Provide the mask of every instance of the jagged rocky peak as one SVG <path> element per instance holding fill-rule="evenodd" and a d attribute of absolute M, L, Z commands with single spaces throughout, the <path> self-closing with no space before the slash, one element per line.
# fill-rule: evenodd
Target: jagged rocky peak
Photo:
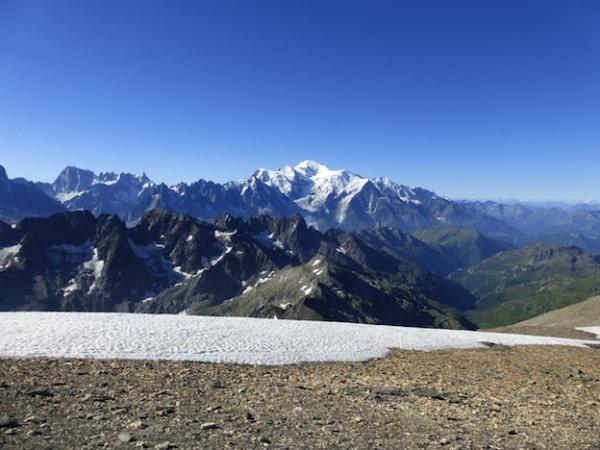
<path fill-rule="evenodd" d="M 66 166 L 52 185 L 55 193 L 59 194 L 63 193 L 77 193 L 86 191 L 95 185 L 101 184 L 108 185 L 119 183 L 126 183 L 138 185 L 144 185 L 152 182 L 145 173 L 138 175 L 127 173 L 102 172 L 97 174 L 90 170 L 83 169 L 73 166 Z"/>
<path fill-rule="evenodd" d="M 13 201 L 12 196 L 11 184 L 4 167 L 0 165 L 0 203 L 7 203 L 7 207 L 8 205 L 12 206 Z"/>
<path fill-rule="evenodd" d="M 53 188 L 56 193 L 80 192 L 90 188 L 96 176 L 94 172 L 73 166 L 67 166 L 59 175 L 53 184 Z"/>
<path fill-rule="evenodd" d="M 4 167 L 5 166 L 0 165 L 0 182 L 7 180 L 8 180 L 8 178 L 6 170 Z"/>

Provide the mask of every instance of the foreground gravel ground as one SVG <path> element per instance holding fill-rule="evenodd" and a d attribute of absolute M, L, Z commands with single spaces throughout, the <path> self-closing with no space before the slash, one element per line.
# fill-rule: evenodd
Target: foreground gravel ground
<path fill-rule="evenodd" d="M 173 362 L 19 359 L 0 359 L 0 449 L 178 448 L 183 449 L 261 448 L 384 449 L 440 448 L 445 449 L 497 448 L 506 449 L 600 449 L 600 350 L 550 347 L 492 348 L 487 349 L 439 351 L 428 353 L 397 351 L 386 358 L 363 363 L 262 367 Z"/>

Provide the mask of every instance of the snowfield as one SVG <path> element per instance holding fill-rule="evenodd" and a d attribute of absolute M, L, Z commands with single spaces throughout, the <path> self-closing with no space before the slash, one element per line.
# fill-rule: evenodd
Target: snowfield
<path fill-rule="evenodd" d="M 575 329 L 593 334 L 598 338 L 600 339 L 600 326 L 589 326 L 585 327 L 579 327 Z"/>
<path fill-rule="evenodd" d="M 482 342 L 509 345 L 562 345 L 583 347 L 591 341 L 507 334 L 372 325 L 345 323 L 199 316 L 104 313 L 16 312 L 0 312 L 0 357 L 61 357 L 68 358 L 189 360 L 194 361 L 275 365 L 293 363 L 327 361 L 359 361 L 385 356 L 391 348 L 427 351 L 454 348 L 474 348 L 483 346 Z"/>

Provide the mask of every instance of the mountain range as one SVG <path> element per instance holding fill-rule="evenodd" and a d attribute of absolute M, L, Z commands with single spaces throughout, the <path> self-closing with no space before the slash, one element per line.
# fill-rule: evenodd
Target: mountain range
<path fill-rule="evenodd" d="M 201 179 L 192 183 L 180 183 L 170 186 L 152 181 L 148 176 L 125 173 L 97 173 L 70 166 L 64 169 L 53 183 L 32 182 L 22 179 L 9 179 L 4 169 L 0 169 L 0 220 L 10 223 L 24 217 L 49 215 L 59 211 L 88 210 L 97 216 L 103 213 L 116 214 L 129 224 L 136 224 L 149 209 L 158 208 L 189 215 L 202 220 L 213 221 L 225 212 L 244 219 L 264 214 L 276 217 L 289 217 L 300 213 L 309 224 L 321 230 L 338 228 L 350 231 L 385 226 L 397 228 L 409 232 L 438 227 L 471 228 L 518 246 L 529 245 L 541 241 L 565 245 L 575 245 L 589 251 L 600 252 L 600 207 L 592 202 L 579 205 L 507 203 L 451 200 L 426 189 L 402 185 L 385 177 L 366 178 L 346 170 L 334 170 L 312 161 L 304 161 L 294 166 L 285 166 L 277 170 L 259 169 L 248 178 L 221 184 Z"/>
<path fill-rule="evenodd" d="M 579 205 L 507 203 L 451 200 L 426 189 L 408 187 L 384 178 L 366 178 L 345 170 L 333 170 L 311 161 L 274 170 L 260 169 L 247 179 L 222 184 L 202 180 L 170 186 L 155 183 L 144 174 L 99 173 L 68 166 L 53 183 L 32 182 L 21 178 L 10 179 L 0 165 L 0 310 L 127 311 L 157 313 L 176 313 L 330 320 L 456 328 L 505 326 L 588 298 L 600 292 L 600 236 L 600 212 L 594 202 Z"/>
<path fill-rule="evenodd" d="M 289 218 L 256 217 L 244 220 L 225 214 L 212 223 L 200 221 L 191 216 L 155 209 L 146 213 L 134 227 L 129 227 L 116 215 L 101 214 L 97 217 L 87 211 L 59 213 L 46 218 L 26 218 L 12 225 L 0 223 L 0 310 L 119 311 L 198 314 L 330 320 L 453 328 L 475 328 L 463 313 L 475 305 L 475 298 L 463 287 L 414 263 L 410 257 L 412 250 L 390 240 L 386 248 L 369 244 L 357 233 L 334 230 L 324 233 L 308 226 L 300 214 Z"/>
<path fill-rule="evenodd" d="M 222 184 L 201 180 L 190 184 L 182 183 L 171 186 L 153 182 L 144 174 L 138 176 L 126 173 L 96 173 L 74 167 L 66 167 L 53 183 L 35 183 L 38 189 L 44 192 L 56 210 L 61 206 L 66 210 L 88 210 L 97 215 L 104 213 L 117 214 L 128 223 L 136 223 L 148 209 L 159 208 L 190 215 L 203 220 L 213 220 L 225 213 L 245 218 L 266 214 L 278 217 L 288 217 L 299 213 L 312 225 L 323 230 L 334 227 L 349 230 L 364 229 L 379 225 L 396 227 L 409 231 L 436 226 L 474 227 L 484 232 L 511 238 L 520 234 L 516 229 L 468 204 L 453 201 L 421 188 L 413 188 L 395 183 L 386 178 L 365 178 L 345 170 L 333 170 L 312 161 L 304 161 L 294 167 L 286 166 L 277 170 L 259 169 L 247 179 Z M 21 214 L 2 214 L 2 220 L 11 221 L 32 215 L 33 207 L 26 202 L 20 205 Z M 48 209 L 40 209 L 38 215 L 48 215 Z"/>

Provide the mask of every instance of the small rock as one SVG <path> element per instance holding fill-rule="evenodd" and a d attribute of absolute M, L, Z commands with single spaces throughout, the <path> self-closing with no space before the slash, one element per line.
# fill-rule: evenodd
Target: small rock
<path fill-rule="evenodd" d="M 171 407 L 166 407 L 162 409 L 157 411 L 157 416 L 165 416 L 173 414 L 175 412 L 175 408 Z"/>
<path fill-rule="evenodd" d="M 394 387 L 376 387 L 372 389 L 371 389 L 370 393 L 374 395 L 387 396 L 406 396 L 407 394 L 402 389 Z"/>
<path fill-rule="evenodd" d="M 217 423 L 213 422 L 207 422 L 200 425 L 200 427 L 201 430 L 207 430 L 219 428 L 219 426 Z"/>
<path fill-rule="evenodd" d="M 129 422 L 128 428 L 132 429 L 133 430 L 138 430 L 144 428 L 145 428 L 145 424 L 141 421 L 143 420 L 137 420 L 130 423 Z"/>
<path fill-rule="evenodd" d="M 133 435 L 127 432 L 122 432 L 118 434 L 118 439 L 120 442 L 127 443 L 132 441 L 133 439 Z"/>
<path fill-rule="evenodd" d="M 54 395 L 50 390 L 49 388 L 45 387 L 41 388 L 36 388 L 28 392 L 27 393 L 28 396 L 35 397 L 51 397 Z"/>
<path fill-rule="evenodd" d="M 570 376 L 573 377 L 580 377 L 582 374 L 583 376 L 583 371 L 581 369 L 577 368 L 572 368 Z"/>
<path fill-rule="evenodd" d="M 437 400 L 443 400 L 447 397 L 442 393 L 430 388 L 426 387 L 415 387 L 412 391 L 414 395 L 421 397 L 429 398 Z"/>
<path fill-rule="evenodd" d="M 92 395 L 88 393 L 89 394 L 85 394 L 81 401 L 104 402 L 111 400 L 114 400 L 114 397 L 109 396 L 105 395 Z"/>
<path fill-rule="evenodd" d="M 217 379 L 213 379 L 208 382 L 209 387 L 214 388 L 224 388 L 224 384 L 221 380 Z"/>
<path fill-rule="evenodd" d="M 154 449 L 159 450 L 166 450 L 174 448 L 177 448 L 177 446 L 171 442 L 165 441 L 154 446 Z"/>
<path fill-rule="evenodd" d="M 268 444 L 272 443 L 271 442 L 268 438 L 264 436 L 260 436 L 258 440 L 261 443 Z"/>
<path fill-rule="evenodd" d="M 44 423 L 45 421 L 45 419 L 43 419 L 37 416 L 33 415 L 24 419 L 23 423 Z"/>
<path fill-rule="evenodd" d="M 12 418 L 7 415 L 3 415 L 1 416 L 0 417 L 0 428 L 13 428 L 18 426 L 18 422 L 13 418 Z"/>
<path fill-rule="evenodd" d="M 256 421 L 258 416 L 256 412 L 250 408 L 246 410 L 245 416 L 247 421 Z"/>

